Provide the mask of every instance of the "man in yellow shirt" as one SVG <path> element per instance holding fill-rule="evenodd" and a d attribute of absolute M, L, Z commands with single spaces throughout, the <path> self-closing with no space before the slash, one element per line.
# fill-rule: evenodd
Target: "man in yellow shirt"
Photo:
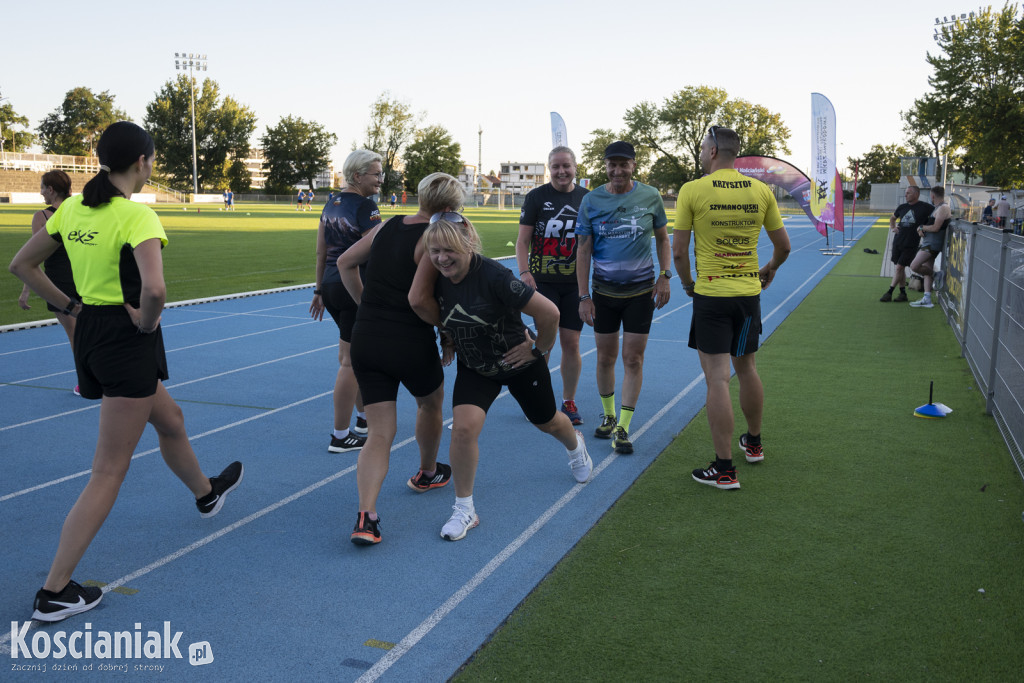
<path fill-rule="evenodd" d="M 695 300 L 688 346 L 697 349 L 707 385 L 706 409 L 716 457 L 706 468 L 692 471 L 695 481 L 724 489 L 740 489 L 732 459 L 733 413 L 729 392 L 730 360 L 740 383 L 740 403 L 748 428 L 738 441 L 749 462 L 762 462 L 761 425 L 763 410 L 763 386 L 756 370 L 755 357 L 761 331 L 760 292 L 772 282 L 776 271 L 790 254 L 790 242 L 771 190 L 761 181 L 741 175 L 734 167 L 741 142 L 732 129 L 712 126 L 701 145 L 700 163 L 708 175 L 684 185 L 680 191 L 674 228 L 673 254 L 677 272 L 687 294 Z M 762 224 L 774 248 L 770 261 L 759 269 L 757 246 Z M 697 276 L 691 279 L 690 246 L 693 237 Z"/>

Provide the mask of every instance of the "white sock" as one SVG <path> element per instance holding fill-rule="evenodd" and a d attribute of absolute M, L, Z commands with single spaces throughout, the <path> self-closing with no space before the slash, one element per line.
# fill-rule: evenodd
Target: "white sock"
<path fill-rule="evenodd" d="M 464 509 L 470 513 L 474 513 L 475 511 L 473 500 L 473 496 L 472 495 L 463 498 L 456 496 L 456 505 Z"/>
<path fill-rule="evenodd" d="M 346 426 L 346 428 L 342 430 L 336 430 L 338 429 L 333 430 L 333 436 L 338 439 L 344 439 L 349 434 L 349 430 Z"/>
<path fill-rule="evenodd" d="M 577 433 L 577 446 L 573 449 L 567 449 L 567 453 L 569 458 L 573 458 L 581 454 L 584 447 L 584 442 L 582 438 Z"/>

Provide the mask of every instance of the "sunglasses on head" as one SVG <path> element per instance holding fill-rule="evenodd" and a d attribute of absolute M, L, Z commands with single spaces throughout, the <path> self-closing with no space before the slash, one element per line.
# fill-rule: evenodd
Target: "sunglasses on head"
<path fill-rule="evenodd" d="M 721 127 L 716 125 L 712 125 L 709 129 L 709 133 L 713 140 L 715 148 L 719 148 L 719 144 L 717 139 L 716 130 Z"/>
<path fill-rule="evenodd" d="M 459 212 L 439 212 L 432 215 L 429 220 L 429 224 L 433 224 L 440 220 L 444 220 L 449 222 L 458 224 L 461 223 L 466 223 L 465 219 Z"/>

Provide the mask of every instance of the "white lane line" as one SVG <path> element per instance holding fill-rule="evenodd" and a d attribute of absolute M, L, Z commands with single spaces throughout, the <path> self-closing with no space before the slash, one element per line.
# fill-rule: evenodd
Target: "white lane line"
<path fill-rule="evenodd" d="M 375 681 L 428 634 L 451 612 L 529 540 L 555 515 L 583 490 L 585 484 L 576 484 L 523 531 L 520 535 L 496 555 L 491 560 L 393 648 L 357 679 L 357 683 L 370 683 Z M 703 382 L 704 377 L 701 373 L 635 433 L 634 440 L 638 438 L 690 392 Z M 592 480 L 620 456 L 613 452 L 604 459 L 592 474 Z"/>

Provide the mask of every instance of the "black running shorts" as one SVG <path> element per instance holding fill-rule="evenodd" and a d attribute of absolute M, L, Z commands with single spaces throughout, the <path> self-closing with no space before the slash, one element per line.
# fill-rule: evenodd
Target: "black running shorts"
<path fill-rule="evenodd" d="M 115 397 L 144 398 L 155 394 L 158 380 L 167 380 L 168 374 L 161 328 L 150 334 L 141 334 L 122 305 L 93 306 L 85 305 L 77 319 L 74 338 L 74 353 L 81 397 L 98 400 L 104 396 Z"/>
<path fill-rule="evenodd" d="M 583 323 L 579 315 L 579 304 L 578 285 L 574 282 L 561 283 L 543 282 L 537 282 L 537 291 L 555 304 L 559 310 L 559 327 L 579 332 L 583 329 Z"/>
<path fill-rule="evenodd" d="M 519 404 L 524 414 L 532 424 L 539 425 L 547 423 L 554 418 L 557 410 L 549 372 L 547 365 L 543 360 L 538 360 L 516 375 L 500 380 L 488 378 L 459 363 L 454 387 L 452 403 L 453 407 L 466 404 L 476 405 L 486 413 L 504 385 L 508 387 L 510 393 Z"/>
<path fill-rule="evenodd" d="M 688 346 L 709 354 L 722 354 L 727 353 L 735 357 L 756 352 L 759 344 L 759 336 L 762 330 L 759 295 L 738 297 L 715 297 L 698 294 L 693 295 L 693 312 Z"/>
<path fill-rule="evenodd" d="M 649 334 L 655 309 L 653 293 L 649 291 L 638 295 L 626 298 L 611 297 L 595 292 L 592 297 L 595 309 L 594 320 L 594 332 L 606 334 L 618 332 L 621 327 L 624 332 L 639 334 Z"/>
<path fill-rule="evenodd" d="M 352 332 L 358 307 L 356 303 L 351 297 L 342 282 L 331 282 L 321 284 L 321 296 L 325 307 L 338 327 L 341 340 L 348 343 L 352 342 Z"/>
<path fill-rule="evenodd" d="M 355 325 L 350 351 L 352 367 L 365 405 L 397 400 L 399 384 L 403 385 L 414 397 L 422 398 L 436 391 L 443 383 L 444 377 L 438 348 L 431 329 L 423 330 L 410 330 L 408 334 L 389 334 L 375 328 L 372 323 L 361 321 Z"/>

